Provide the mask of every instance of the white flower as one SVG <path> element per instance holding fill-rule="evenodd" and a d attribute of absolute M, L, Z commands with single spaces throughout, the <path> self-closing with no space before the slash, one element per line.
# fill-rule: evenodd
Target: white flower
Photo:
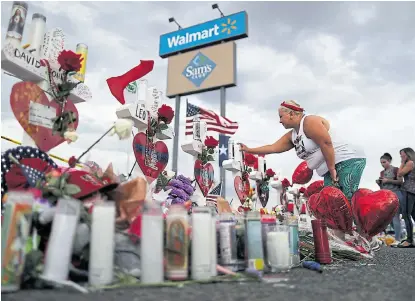
<path fill-rule="evenodd" d="M 173 171 L 169 170 L 165 170 L 166 174 L 166 177 L 170 179 L 174 177 L 176 173 Z"/>
<path fill-rule="evenodd" d="M 68 143 L 69 144 L 73 142 L 77 141 L 78 137 L 79 138 L 78 134 L 74 131 L 69 131 L 71 130 L 64 132 L 64 138 Z"/>
<path fill-rule="evenodd" d="M 120 140 L 128 139 L 131 135 L 133 125 L 133 121 L 132 121 L 128 119 L 120 118 L 114 124 L 114 126 L 112 130 L 109 134 L 111 136 L 115 134 L 117 134 Z"/>

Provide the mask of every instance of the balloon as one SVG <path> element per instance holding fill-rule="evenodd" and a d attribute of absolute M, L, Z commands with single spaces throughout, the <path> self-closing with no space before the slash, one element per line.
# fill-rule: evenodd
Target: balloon
<path fill-rule="evenodd" d="M 357 224 L 359 233 L 368 238 L 372 237 L 385 229 L 389 225 L 399 209 L 399 200 L 396 194 L 389 190 L 381 190 L 373 192 L 369 189 L 360 189 L 355 192 L 352 198 L 353 215 Z"/>
<path fill-rule="evenodd" d="M 295 170 L 292 176 L 292 183 L 294 184 L 298 184 L 303 185 L 308 183 L 311 179 L 313 175 L 313 171 L 312 170 L 308 168 L 307 163 L 308 162 L 304 161 L 302 163 L 298 165 L 298 166 Z"/>
<path fill-rule="evenodd" d="M 308 202 L 308 206 L 310 211 L 315 217 L 319 219 L 323 219 L 327 222 L 327 226 L 333 229 L 337 229 L 341 230 L 345 232 L 351 232 L 353 223 L 352 213 L 350 204 L 343 192 L 337 188 L 329 186 L 322 189 L 320 193 L 314 194 L 309 198 Z"/>
<path fill-rule="evenodd" d="M 322 190 L 324 186 L 324 182 L 323 180 L 319 180 L 312 183 L 307 187 L 305 194 L 306 197 L 310 196 L 316 193 L 318 193 Z"/>

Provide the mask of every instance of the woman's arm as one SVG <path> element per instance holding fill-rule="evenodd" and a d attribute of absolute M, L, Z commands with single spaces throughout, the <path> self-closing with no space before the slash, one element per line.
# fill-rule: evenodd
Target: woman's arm
<path fill-rule="evenodd" d="M 263 154 L 280 153 L 285 152 L 290 150 L 295 147 L 294 146 L 291 140 L 292 135 L 292 131 L 289 131 L 279 139 L 279 140 L 272 144 L 254 148 L 248 148 L 246 147 L 245 151 L 249 153 L 256 154 Z"/>
<path fill-rule="evenodd" d="M 316 116 L 307 116 L 304 121 L 304 132 L 307 137 L 315 142 L 320 148 L 324 157 L 330 173 L 335 169 L 335 159 L 334 150 L 331 138 L 329 133 L 327 129 L 324 125 L 320 117 Z"/>
<path fill-rule="evenodd" d="M 398 177 L 402 177 L 409 173 L 410 172 L 414 169 L 414 162 L 409 160 L 405 163 L 402 163 L 398 171 Z"/>

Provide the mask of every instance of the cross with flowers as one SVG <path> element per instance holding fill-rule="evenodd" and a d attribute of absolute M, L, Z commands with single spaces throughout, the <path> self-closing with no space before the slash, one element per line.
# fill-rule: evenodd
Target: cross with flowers
<path fill-rule="evenodd" d="M 85 64 L 81 55 L 69 50 L 64 50 L 65 44 L 65 36 L 62 30 L 55 27 L 47 32 L 42 42 L 36 41 L 31 41 L 32 47 L 21 46 L 19 40 L 6 38 L 6 43 L 2 50 L 2 69 L 9 75 L 23 80 L 13 86 L 10 99 L 11 108 L 16 118 L 24 130 L 22 144 L 30 146 L 36 146 L 40 149 L 47 152 L 65 141 L 69 143 L 76 141 L 77 137 L 76 131 L 79 120 L 79 116 L 75 104 L 91 100 L 91 94 L 88 87 L 73 76 L 80 70 L 81 64 Z M 34 45 L 39 45 L 36 49 Z"/>
<path fill-rule="evenodd" d="M 210 162 L 214 161 L 214 158 L 216 153 L 216 149 L 219 143 L 213 136 L 206 136 L 207 126 L 206 122 L 202 121 L 198 118 L 195 118 L 193 122 L 193 138 L 184 142 L 181 146 L 183 151 L 193 156 L 194 166 L 194 181 L 196 182 L 195 191 L 191 197 L 192 202 L 197 204 L 199 206 L 206 206 L 206 198 L 209 192 L 213 188 L 214 182 L 214 167 Z"/>

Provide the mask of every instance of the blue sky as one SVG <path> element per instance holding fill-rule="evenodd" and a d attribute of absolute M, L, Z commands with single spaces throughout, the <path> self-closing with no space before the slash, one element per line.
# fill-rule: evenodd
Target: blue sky
<path fill-rule="evenodd" d="M 249 19 L 249 38 L 237 42 L 238 86 L 227 90 L 227 117 L 240 123 L 240 128 L 233 139 L 255 146 L 274 142 L 286 131 L 278 124 L 277 108 L 282 100 L 295 99 L 310 113 L 319 114 L 329 119 L 345 140 L 358 144 L 364 148 L 369 161 L 361 182 L 363 187 L 376 188 L 374 181 L 380 174 L 379 157 L 385 152 L 391 152 L 395 165 L 399 164 L 398 150 L 407 146 L 415 147 L 415 126 L 413 120 L 415 109 L 415 37 L 413 33 L 415 26 L 415 3 L 408 2 L 219 2 L 220 7 L 226 15 L 246 9 Z M 166 87 L 167 61 L 158 57 L 159 36 L 177 28 L 167 20 L 173 16 L 184 27 L 219 17 L 219 13 L 211 9 L 211 2 L 29 2 L 29 15 L 40 13 L 47 15 L 47 28 L 60 27 L 65 31 L 67 48 L 74 50 L 77 43 L 86 43 L 89 48 L 86 82 L 93 94 L 91 102 L 78 105 L 80 114 L 79 139 L 75 144 L 59 146 L 50 152 L 64 157 L 79 154 L 106 130 L 116 118 L 115 111 L 119 104 L 110 94 L 105 81 L 108 77 L 117 76 L 137 65 L 140 59 L 154 59 L 156 68 L 146 78 L 150 84 L 164 91 Z M 90 158 L 104 166 L 112 161 L 119 172 L 127 173 L 134 161 L 131 151 L 131 141 L 114 142 L 115 137 L 108 137 L 92 151 Z M 9 97 L 12 86 L 18 80 L 2 74 L 1 78 L 2 134 L 21 141 L 22 132 L 10 109 Z M 293 152 L 267 157 L 267 165 L 290 178 L 293 170 L 300 162 Z M 219 112 L 219 91 L 187 97 L 190 102 Z M 179 172 L 191 177 L 193 167 L 188 163 L 189 155 L 179 151 Z M 1 22 L 3 38 L 13 2 L 1 2 Z M 180 142 L 184 139 L 185 106 L 182 104 Z M 231 181 L 228 173 L 227 195 L 233 195 Z M 8 142 L 2 141 L 2 149 L 13 146 Z M 174 107 L 174 101 L 165 98 L 165 103 Z"/>

